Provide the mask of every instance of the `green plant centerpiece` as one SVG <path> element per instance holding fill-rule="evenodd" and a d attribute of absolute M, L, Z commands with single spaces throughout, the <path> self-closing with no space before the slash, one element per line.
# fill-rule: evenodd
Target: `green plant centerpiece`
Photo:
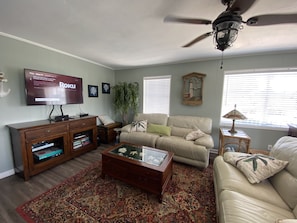
<path fill-rule="evenodd" d="M 124 82 L 120 82 L 113 87 L 112 88 L 114 92 L 114 101 L 115 111 L 119 113 L 122 119 L 123 124 L 128 124 L 128 118 L 130 113 L 131 113 L 135 114 L 139 105 L 139 84 L 136 82 L 130 83 Z"/>

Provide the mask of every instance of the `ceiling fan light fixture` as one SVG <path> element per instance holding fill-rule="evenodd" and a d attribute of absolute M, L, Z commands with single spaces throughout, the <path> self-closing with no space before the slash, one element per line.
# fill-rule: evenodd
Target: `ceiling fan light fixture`
<path fill-rule="evenodd" d="M 220 23 L 217 23 L 215 27 L 214 38 L 214 42 L 216 46 L 216 48 L 222 51 L 223 51 L 231 46 L 232 46 L 233 42 L 237 39 L 238 34 L 238 30 L 242 29 L 242 27 L 241 22 L 235 21 L 224 21 Z"/>

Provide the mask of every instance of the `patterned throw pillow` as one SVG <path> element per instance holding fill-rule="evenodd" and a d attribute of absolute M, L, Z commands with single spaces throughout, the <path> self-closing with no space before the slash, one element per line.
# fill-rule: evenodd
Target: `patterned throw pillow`
<path fill-rule="evenodd" d="M 131 123 L 131 132 L 146 132 L 147 128 L 147 120 L 143 120 L 141 121 L 135 121 Z"/>
<path fill-rule="evenodd" d="M 194 141 L 199 138 L 200 138 L 206 134 L 199 129 L 197 130 L 195 130 L 187 134 L 185 138 L 187 141 Z"/>
<path fill-rule="evenodd" d="M 288 163 L 288 161 L 279 160 L 273 157 L 268 156 L 260 154 L 250 154 L 235 152 L 225 152 L 224 155 L 224 160 L 229 163 L 238 168 L 247 178 L 249 182 L 253 184 L 258 183 L 274 175 L 279 172 L 284 168 L 285 168 Z"/>

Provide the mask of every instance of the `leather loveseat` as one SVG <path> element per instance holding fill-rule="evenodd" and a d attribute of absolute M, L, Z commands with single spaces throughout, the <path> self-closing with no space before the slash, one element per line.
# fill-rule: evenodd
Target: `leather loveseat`
<path fill-rule="evenodd" d="M 235 152 L 227 152 L 222 156 L 216 157 L 213 166 L 218 222 L 223 223 L 240 223 L 244 222 L 249 223 L 287 223 L 296 222 L 297 212 L 297 138 L 288 136 L 284 136 L 277 141 L 270 152 L 268 159 L 278 160 L 286 162 L 285 167 L 278 172 L 266 179 L 262 180 L 258 183 L 251 183 L 244 173 L 243 169 L 239 169 L 238 162 L 234 165 L 227 160 Z M 241 154 L 242 157 L 249 156 L 246 154 Z M 255 153 L 249 155 L 255 157 Z M 261 164 L 266 162 L 259 160 Z M 257 169 L 257 165 L 253 164 Z M 263 156 L 258 157 L 263 158 Z"/>
<path fill-rule="evenodd" d="M 121 131 L 120 138 L 120 142 L 125 142 L 142 145 L 169 151 L 174 153 L 173 159 L 176 161 L 188 164 L 202 169 L 207 167 L 209 164 L 209 156 L 210 150 L 214 145 L 211 134 L 212 126 L 212 121 L 210 118 L 193 116 L 169 116 L 165 114 L 149 114 L 139 113 L 134 118 L 134 122 L 131 124 L 124 126 Z M 133 123 L 145 121 L 146 121 L 148 127 L 139 131 L 133 131 L 133 124 Z M 199 137 L 188 139 L 185 138 L 193 133 L 197 133 L 197 131 L 202 133 Z"/>

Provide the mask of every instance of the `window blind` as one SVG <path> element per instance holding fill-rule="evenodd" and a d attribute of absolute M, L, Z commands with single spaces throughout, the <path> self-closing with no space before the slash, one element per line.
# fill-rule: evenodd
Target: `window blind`
<path fill-rule="evenodd" d="M 224 81 L 222 105 L 221 116 L 222 116 L 233 109 L 235 104 L 238 111 L 244 114 L 248 118 L 245 120 L 236 120 L 237 124 L 253 125 L 269 127 L 282 127 L 286 128 L 288 123 L 297 123 L 297 71 L 268 71 L 264 72 L 249 72 L 236 74 L 235 72 L 230 74 L 226 73 L 224 77 Z M 221 117 L 221 125 L 231 121 Z"/>
<path fill-rule="evenodd" d="M 160 113 L 169 114 L 170 100 L 170 90 L 171 76 L 156 76 L 152 77 L 144 77 L 143 82 L 143 112 L 146 113 Z"/>

